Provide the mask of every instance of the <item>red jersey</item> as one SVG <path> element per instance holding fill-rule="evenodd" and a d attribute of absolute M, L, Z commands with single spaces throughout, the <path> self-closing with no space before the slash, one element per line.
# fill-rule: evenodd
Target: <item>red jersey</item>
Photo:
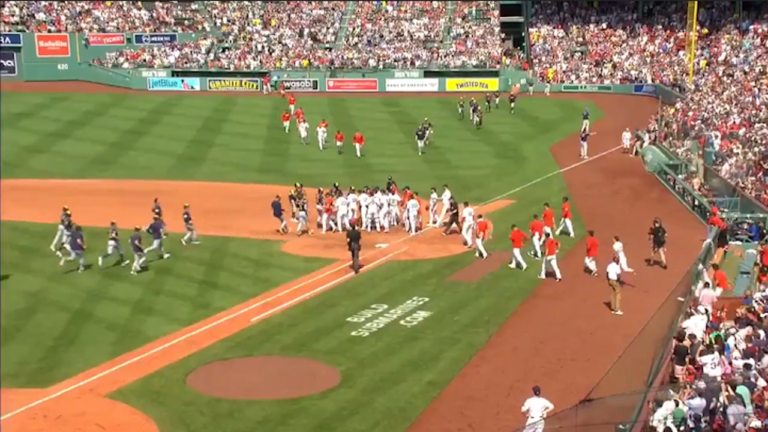
<path fill-rule="evenodd" d="M 403 201 L 406 203 L 410 200 L 413 195 L 413 192 L 409 190 L 405 192 Z"/>
<path fill-rule="evenodd" d="M 344 137 L 343 133 L 338 132 L 335 136 L 336 142 L 343 142 L 345 137 Z"/>
<path fill-rule="evenodd" d="M 552 238 L 550 238 L 546 240 L 544 245 L 545 247 L 546 256 L 555 256 L 560 245 L 558 241 Z"/>
<path fill-rule="evenodd" d="M 302 109 L 299 109 L 295 111 L 294 115 L 297 119 L 302 118 L 304 117 L 304 113 Z"/>
<path fill-rule="evenodd" d="M 279 88 L 282 92 L 283 91 L 285 90 L 285 86 L 283 82 L 281 82 Z"/>
<path fill-rule="evenodd" d="M 283 122 L 291 121 L 290 120 L 290 114 L 288 112 L 284 112 L 281 117 Z"/>
<path fill-rule="evenodd" d="M 768 247 L 762 245 L 759 249 L 759 256 L 761 264 L 764 266 L 768 265 Z"/>
<path fill-rule="evenodd" d="M 542 216 L 545 226 L 550 227 L 548 228 L 553 228 L 555 223 L 555 216 L 554 212 L 551 208 L 547 208 L 543 213 Z"/>
<path fill-rule="evenodd" d="M 294 97 L 292 95 L 288 97 L 288 104 L 291 105 L 295 105 L 296 101 Z"/>
<path fill-rule="evenodd" d="M 486 220 L 482 219 L 478 221 L 476 226 L 478 238 L 485 239 L 487 238 L 488 224 Z"/>
<path fill-rule="evenodd" d="M 594 237 L 589 237 L 587 238 L 586 247 L 586 256 L 589 257 L 593 258 L 598 256 L 598 251 L 599 241 Z"/>
<path fill-rule="evenodd" d="M 529 238 L 524 232 L 518 229 L 514 229 L 510 234 L 509 238 L 513 244 L 513 248 L 518 249 L 522 248 L 525 241 Z"/>
<path fill-rule="evenodd" d="M 537 234 L 542 237 L 543 233 L 544 223 L 540 220 L 535 220 L 530 223 L 529 228 L 532 234 L 533 235 Z"/>
<path fill-rule="evenodd" d="M 727 276 L 724 271 L 719 269 L 713 274 L 713 279 L 715 283 L 715 286 L 724 290 L 731 290 L 729 285 Z"/>
<path fill-rule="evenodd" d="M 718 207 L 713 205 L 710 210 L 713 215 L 716 216 L 719 214 L 719 209 Z"/>
<path fill-rule="evenodd" d="M 324 210 L 326 214 L 331 215 L 333 212 L 333 205 L 334 201 L 332 197 L 328 197 L 325 202 L 325 206 Z"/>
<path fill-rule="evenodd" d="M 709 218 L 708 222 L 710 226 L 715 227 L 721 228 L 725 225 L 723 220 L 716 214 L 714 214 Z"/>
<path fill-rule="evenodd" d="M 570 203 L 567 202 L 562 204 L 562 218 L 565 219 L 571 219 L 571 208 Z"/>
<path fill-rule="evenodd" d="M 328 124 L 328 123 L 324 121 L 321 121 L 318 126 L 318 127 L 322 128 L 326 128 L 327 130 Z"/>
<path fill-rule="evenodd" d="M 353 140 L 354 144 L 363 146 L 365 142 L 365 139 L 363 135 L 359 133 L 355 133 Z"/>

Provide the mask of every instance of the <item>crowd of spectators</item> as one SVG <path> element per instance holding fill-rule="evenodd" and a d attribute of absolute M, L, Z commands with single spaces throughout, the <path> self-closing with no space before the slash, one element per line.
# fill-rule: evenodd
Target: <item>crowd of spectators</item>
<path fill-rule="evenodd" d="M 2 32 L 25 31 L 42 33 L 77 32 L 85 33 L 164 32 L 187 32 L 208 31 L 212 29 L 202 7 L 195 2 L 151 2 L 152 6 L 134 1 L 4 1 L 1 6 L 2 10 L 2 21 L 0 28 Z"/>

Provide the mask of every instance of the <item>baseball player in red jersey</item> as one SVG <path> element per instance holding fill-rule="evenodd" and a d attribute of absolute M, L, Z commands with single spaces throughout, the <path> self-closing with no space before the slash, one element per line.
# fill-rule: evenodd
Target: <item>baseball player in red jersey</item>
<path fill-rule="evenodd" d="M 555 215 L 554 211 L 550 207 L 548 203 L 544 203 L 544 210 L 542 214 L 542 218 L 544 223 L 544 234 L 548 234 L 552 237 L 554 237 Z"/>
<path fill-rule="evenodd" d="M 291 114 L 294 114 L 295 110 L 296 101 L 295 97 L 291 94 L 289 94 L 288 97 L 288 102 L 289 110 Z"/>
<path fill-rule="evenodd" d="M 335 140 L 338 154 L 341 155 L 345 137 L 343 133 L 339 130 L 337 130 L 337 132 L 335 136 Z"/>
<path fill-rule="evenodd" d="M 562 278 L 557 261 L 557 254 L 559 250 L 560 243 L 552 237 L 551 233 L 545 233 L 546 238 L 544 242 L 545 256 L 542 262 L 541 271 L 539 277 L 541 279 L 546 279 L 546 270 L 548 263 L 555 275 L 556 281 L 561 282 Z"/>
<path fill-rule="evenodd" d="M 281 118 L 285 132 L 285 133 L 289 133 L 290 123 L 290 115 L 288 111 L 286 111 L 282 114 Z"/>
<path fill-rule="evenodd" d="M 560 225 L 556 231 L 555 235 L 560 235 L 561 231 L 565 228 L 568 232 L 570 237 L 575 237 L 572 221 L 571 208 L 568 197 L 562 197 L 562 212 Z"/>
<path fill-rule="evenodd" d="M 304 117 L 304 112 L 302 108 L 300 107 L 296 109 L 293 115 L 294 115 L 294 117 L 297 121 L 301 121 Z"/>
<path fill-rule="evenodd" d="M 511 268 L 517 268 L 518 263 L 523 271 L 527 269 L 527 265 L 522 257 L 521 250 L 523 247 L 524 243 L 529 237 L 522 231 L 518 229 L 517 225 L 512 225 L 511 230 L 512 228 L 509 238 L 513 245 L 512 255 L 512 259 L 508 265 Z"/>
<path fill-rule="evenodd" d="M 534 251 L 528 254 L 538 260 L 542 259 L 541 246 L 543 244 L 544 236 L 544 223 L 540 220 L 539 215 L 535 214 L 533 216 L 533 221 L 529 223 L 529 228 L 531 235 Z"/>
<path fill-rule="evenodd" d="M 285 86 L 284 82 L 280 82 L 279 87 L 281 97 L 285 98 Z"/>
<path fill-rule="evenodd" d="M 484 247 L 484 242 L 489 239 L 491 234 L 489 222 L 484 219 L 482 214 L 477 216 L 476 231 L 476 237 L 475 242 L 476 248 L 476 252 L 475 256 L 484 260 L 488 257 L 488 254 Z"/>
<path fill-rule="evenodd" d="M 596 264 L 596 260 L 598 256 L 598 252 L 599 242 L 595 236 L 594 231 L 588 231 L 588 235 L 586 243 L 586 254 L 584 262 L 585 267 L 590 271 L 592 276 L 597 276 L 598 272 Z"/>
<path fill-rule="evenodd" d="M 353 141 L 358 159 L 362 157 L 361 149 L 365 144 L 365 139 L 363 135 L 358 131 L 356 131 L 353 138 Z"/>

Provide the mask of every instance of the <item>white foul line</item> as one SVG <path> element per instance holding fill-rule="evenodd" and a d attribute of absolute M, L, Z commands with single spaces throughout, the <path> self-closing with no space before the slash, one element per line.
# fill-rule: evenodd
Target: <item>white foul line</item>
<path fill-rule="evenodd" d="M 179 337 L 145 353 L 130 359 L 107 370 L 75 384 L 51 395 L 47 396 L 0 417 L 0 421 L 7 419 L 22 412 L 77 389 L 100 378 L 134 363 L 196 335 L 222 323 L 232 319 L 262 305 L 333 273 L 349 266 L 351 261 L 304 282 L 303 282 L 289 289 L 276 294 L 255 304 L 249 306 L 245 308 L 189 333 Z M 361 270 L 369 268 L 394 256 L 408 249 L 408 246 L 382 258 L 370 264 Z M 350 273 L 324 286 L 319 289 L 313 290 L 310 294 L 328 287 L 338 282 L 354 275 L 354 273 Z M 295 299 L 271 310 L 260 316 L 265 316 L 280 310 L 289 305 L 298 301 Z M 301 299 L 307 297 L 307 293 L 298 298 Z"/>
<path fill-rule="evenodd" d="M 114 367 L 51 395 L 43 398 L 2 416 L 0 421 L 4 420 L 85 385 L 113 372 L 143 359 L 211 328 L 245 313 L 264 304 L 335 272 L 349 266 L 351 262 L 346 263 L 313 278 L 272 296 L 255 304 L 223 317 L 218 320 L 138 356 L 130 359 Z M 602 157 L 622 147 L 618 146 L 581 161 L 567 167 L 548 174 L 498 196 L 479 205 L 482 206 L 492 203 L 556 175 L 566 172 Z M 355 274 L 350 273 L 334 281 L 260 315 L 251 319 L 251 323 L 280 310 L 317 291 L 321 291 Z M 390 254 L 370 264 L 366 268 L 370 267 L 384 261 L 389 258 L 408 249 L 407 247 Z M 391 244 L 396 244 L 416 236 L 404 236 Z M 435 227 L 429 226 L 418 233 L 418 235 Z M 360 257 L 363 258 L 372 254 L 372 252 Z"/>
<path fill-rule="evenodd" d="M 337 284 L 342 281 L 355 275 L 355 273 L 349 273 L 336 279 L 324 285 L 283 304 L 261 314 L 251 319 L 250 322 L 255 322 L 260 320 L 293 304 L 324 290 Z M 404 248 L 392 253 L 369 264 L 359 270 L 362 272 L 365 271 L 378 264 L 408 249 L 408 247 L 404 247 Z"/>

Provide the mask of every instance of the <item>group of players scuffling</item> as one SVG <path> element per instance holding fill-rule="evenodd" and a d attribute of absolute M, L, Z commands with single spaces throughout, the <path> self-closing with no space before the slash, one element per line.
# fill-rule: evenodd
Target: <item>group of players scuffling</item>
<path fill-rule="evenodd" d="M 353 227 L 367 231 L 386 232 L 393 228 L 400 226 L 412 235 L 419 233 L 424 228 L 421 213 L 423 206 L 419 194 L 406 185 L 401 191 L 390 176 L 385 186 L 364 187 L 359 191 L 353 186 L 344 191 L 337 182 L 328 190 L 321 188 L 317 190 L 314 203 L 316 212 L 315 225 L 323 233 L 348 231 Z M 292 222 L 297 222 L 296 235 L 312 235 L 314 231 L 310 224 L 310 204 L 308 194 L 303 184 L 297 182 L 288 194 Z M 271 203 L 273 216 L 281 222 L 277 232 L 284 235 L 291 232 L 281 198 L 278 194 Z M 440 198 L 436 188 L 431 188 L 428 207 L 429 213 L 429 225 L 437 226 L 439 220 L 437 212 L 437 203 Z M 452 206 L 458 215 L 458 205 L 451 197 Z M 447 184 L 443 188 L 448 191 Z"/>
<path fill-rule="evenodd" d="M 152 221 L 145 227 L 135 226 L 129 241 L 134 257 L 131 274 L 135 275 L 147 269 L 147 252 L 158 251 L 160 259 L 168 259 L 171 255 L 165 251 L 163 241 L 167 236 L 166 225 L 162 218 L 163 212 L 159 199 L 155 197 L 152 209 Z M 81 226 L 74 223 L 71 210 L 65 205 L 62 209 L 58 229 L 50 248 L 60 258 L 59 265 L 63 266 L 68 262 L 78 261 L 78 272 L 84 272 L 86 268 L 86 242 Z M 117 222 L 113 220 L 109 225 L 107 236 L 107 247 L 106 252 L 98 257 L 98 266 L 102 267 L 105 260 L 117 254 L 118 259 L 114 265 L 126 266 L 131 262 L 126 259 L 120 241 L 120 235 Z M 180 240 L 183 245 L 200 243 L 192 218 L 190 205 L 184 203 L 182 217 L 186 230 L 186 235 Z M 144 231 L 152 237 L 152 245 L 144 249 L 142 237 Z"/>
<path fill-rule="evenodd" d="M 499 110 L 499 104 L 501 96 L 501 92 L 497 91 L 492 94 L 487 92 L 484 98 L 484 109 L 481 108 L 479 102 L 473 97 L 468 101 L 470 120 L 477 129 L 482 128 L 483 118 L 483 112 L 492 113 L 492 107 Z M 465 117 L 465 102 L 463 97 L 460 97 L 457 105 L 459 120 L 463 120 Z M 514 113 L 516 99 L 517 97 L 515 93 L 510 92 L 508 99 L 510 106 L 510 113 Z"/>
<path fill-rule="evenodd" d="M 281 117 L 284 130 L 286 134 L 290 132 L 291 118 L 292 116 L 296 122 L 301 144 L 305 145 L 309 145 L 309 125 L 306 120 L 305 111 L 300 107 L 296 107 L 296 97 L 290 93 L 287 97 L 288 101 L 288 110 L 284 111 Z M 321 120 L 316 128 L 316 133 L 318 145 L 321 151 L 325 150 L 328 146 L 328 133 L 329 123 L 324 119 Z M 357 158 L 363 158 L 362 149 L 365 144 L 365 138 L 359 130 L 354 134 L 352 139 Z M 337 154 L 342 155 L 345 140 L 345 136 L 341 130 L 337 130 L 334 138 L 336 146 Z M 285 98 L 285 93 L 281 93 Z"/>

